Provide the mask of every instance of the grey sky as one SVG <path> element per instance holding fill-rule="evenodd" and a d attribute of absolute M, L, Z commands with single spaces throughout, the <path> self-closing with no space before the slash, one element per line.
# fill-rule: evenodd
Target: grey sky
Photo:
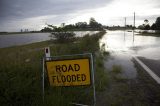
<path fill-rule="evenodd" d="M 67 14 L 73 12 L 77 12 L 75 11 L 80 10 L 92 8 L 94 7 L 95 8 L 102 6 L 103 6 L 110 0 L 100 0 L 102 1 L 96 0 L 61 0 L 1 0 L 0 3 L 0 9 L 1 11 L 0 15 L 1 19 L 10 18 L 26 18 L 38 16 L 55 14 L 56 15 L 63 14 Z"/>
<path fill-rule="evenodd" d="M 100 23 L 108 25 L 117 24 L 122 25 L 123 17 L 128 17 L 128 22 L 131 23 L 130 21 L 133 19 L 129 18 L 132 16 L 134 11 L 139 12 L 138 17 L 140 20 L 137 21 L 143 20 L 143 18 L 147 18 L 147 15 L 149 19 L 154 20 L 159 14 L 160 13 L 159 8 L 160 4 L 159 0 L 0 0 L 0 31 L 19 31 L 24 28 L 32 30 L 36 30 L 40 29 L 47 23 L 55 25 L 58 25 L 63 22 L 68 23 L 73 23 L 79 21 L 88 21 L 90 16 L 91 17 L 95 17 L 97 21 L 102 22 Z M 131 8 L 127 6 L 130 5 L 135 5 L 135 7 Z M 144 9 L 150 8 L 150 11 Z M 122 8 L 125 7 L 127 8 Z"/>

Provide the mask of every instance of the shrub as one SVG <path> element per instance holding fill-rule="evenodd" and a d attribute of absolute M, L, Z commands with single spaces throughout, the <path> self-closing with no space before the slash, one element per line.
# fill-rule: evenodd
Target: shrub
<path fill-rule="evenodd" d="M 57 43 L 66 43 L 73 42 L 75 39 L 75 33 L 71 32 L 53 32 L 55 33 L 51 33 L 51 38 L 56 39 L 54 41 Z"/>

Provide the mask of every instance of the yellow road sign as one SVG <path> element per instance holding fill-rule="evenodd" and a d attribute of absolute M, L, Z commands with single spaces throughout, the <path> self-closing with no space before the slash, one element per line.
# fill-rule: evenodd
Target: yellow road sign
<path fill-rule="evenodd" d="M 82 59 L 66 60 L 58 60 L 46 61 L 47 72 L 49 80 L 51 86 L 69 86 L 86 85 L 90 85 L 91 81 L 90 66 L 89 59 L 84 58 L 86 59 Z"/>

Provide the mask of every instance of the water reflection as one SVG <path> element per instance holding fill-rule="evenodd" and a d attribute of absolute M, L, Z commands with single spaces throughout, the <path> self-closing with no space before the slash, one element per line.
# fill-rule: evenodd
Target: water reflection
<path fill-rule="evenodd" d="M 50 33 L 27 33 L 25 34 L 20 34 L 4 35 L 0 35 L 0 48 L 8 47 L 18 45 L 22 45 L 32 43 L 44 41 L 52 39 L 50 37 Z M 75 31 L 74 34 L 75 32 L 76 36 L 81 37 L 87 34 L 91 34 L 90 35 L 99 32 L 97 31 Z"/>
<path fill-rule="evenodd" d="M 104 43 L 107 45 L 105 49 L 111 51 L 124 51 L 130 53 L 132 53 L 134 55 L 141 55 L 145 53 L 142 53 L 146 48 L 147 52 L 145 56 L 147 57 L 148 56 L 151 58 L 153 58 L 149 56 L 150 54 L 151 53 L 157 55 L 158 55 L 157 59 L 160 59 L 160 51 L 158 50 L 160 46 L 160 37 L 146 36 L 135 35 L 137 34 L 136 32 L 134 37 L 133 38 L 133 34 L 132 32 L 116 31 L 108 31 L 108 32 L 103 38 L 103 39 L 99 42 Z M 157 49 L 154 49 L 155 48 Z"/>
<path fill-rule="evenodd" d="M 104 42 L 106 46 L 105 49 L 108 50 L 111 54 L 110 59 L 107 59 L 109 60 L 105 62 L 105 67 L 109 69 L 111 69 L 113 65 L 121 65 L 123 70 L 124 70 L 124 75 L 129 78 L 133 78 L 136 77 L 136 70 L 132 61 L 132 56 L 135 55 L 142 56 L 151 59 L 155 59 L 159 60 L 160 58 L 160 37 L 146 36 L 144 36 L 136 35 L 138 33 L 134 32 L 135 36 L 133 36 L 133 32 L 129 31 L 107 31 L 107 34 L 100 40 L 100 44 L 101 46 Z"/>

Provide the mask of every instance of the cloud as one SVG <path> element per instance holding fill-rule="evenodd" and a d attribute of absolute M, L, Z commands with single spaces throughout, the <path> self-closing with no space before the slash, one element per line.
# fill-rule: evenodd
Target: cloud
<path fill-rule="evenodd" d="M 5 19 L 18 18 L 18 19 L 25 18 L 35 17 L 39 16 L 48 15 L 54 15 L 67 14 L 82 10 L 87 9 L 97 8 L 105 5 L 112 0 L 100 0 L 102 1 L 96 0 L 61 0 L 1 0 L 0 3 L 0 10 L 1 10 L 0 14 L 1 20 Z"/>
<path fill-rule="evenodd" d="M 41 23 L 42 20 L 45 20 L 51 22 L 51 17 L 54 21 L 54 23 L 57 23 L 61 21 L 65 21 L 65 20 L 70 18 L 74 15 L 71 15 L 82 11 L 86 11 L 90 9 L 94 9 L 105 6 L 107 4 L 113 0 L 0 0 L 0 22 L 1 26 L 0 27 L 0 32 L 2 29 L 6 29 L 2 26 L 8 27 L 7 26 L 11 28 L 9 29 L 16 29 L 11 27 L 14 27 L 14 23 L 15 24 L 19 24 L 19 25 L 24 23 L 24 21 L 29 22 L 28 20 L 30 20 L 30 23 L 32 23 L 30 19 L 32 18 L 39 19 L 39 21 L 35 21 Z M 52 17 L 52 16 L 56 16 L 57 17 Z M 41 18 L 44 17 L 46 18 Z M 15 25 L 16 26 L 18 25 Z M 26 26 L 27 28 L 27 25 Z"/>
<path fill-rule="evenodd" d="M 69 24 L 70 23 L 74 23 L 78 21 L 88 21 L 89 17 L 94 17 L 97 21 L 103 24 L 110 25 L 123 25 L 124 23 L 124 17 L 127 17 L 128 24 L 132 24 L 133 19 L 132 19 L 134 10 L 136 12 L 137 26 L 142 21 L 143 23 L 143 18 L 151 20 L 150 22 L 154 22 L 154 21 L 158 16 L 160 12 L 160 4 L 159 0 L 0 0 L 0 31 L 8 30 L 12 30 L 12 31 L 17 29 L 18 32 L 22 27 L 25 28 L 29 28 L 33 29 L 35 25 L 37 27 L 34 29 L 41 29 L 43 25 L 47 22 L 49 24 L 59 25 L 60 23 L 64 22 Z"/>

